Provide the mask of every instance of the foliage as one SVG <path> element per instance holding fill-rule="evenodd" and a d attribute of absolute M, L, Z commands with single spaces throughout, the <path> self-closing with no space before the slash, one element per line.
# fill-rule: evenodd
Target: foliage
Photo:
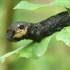
<path fill-rule="evenodd" d="M 60 40 L 65 42 L 67 46 L 68 45 L 69 47 L 70 41 L 69 42 L 70 36 L 70 32 L 69 34 L 70 28 L 69 30 L 70 27 L 67 27 L 63 29 L 59 32 L 55 33 L 52 35 L 43 39 L 40 43 L 29 41 L 29 43 L 28 43 L 24 46 L 19 48 L 16 50 L 6 54 L 4 56 L 0 57 L 0 61 L 3 62 L 4 62 L 5 58 L 12 55 L 14 53 L 19 53 L 19 56 L 29 58 L 29 57 L 36 58 L 40 58 L 46 51 L 48 47 L 48 45 L 52 37 L 55 36 L 57 40 Z M 70 11 L 70 3 L 69 5 L 70 1 L 70 0 L 55 0 L 54 2 L 47 4 L 34 4 L 27 1 L 22 1 L 13 9 L 22 9 L 33 10 L 44 7 L 53 6 L 57 6 L 64 7 L 69 11 Z M 70 12 L 69 12 L 69 13 L 70 13 Z"/>
<path fill-rule="evenodd" d="M 44 7 L 53 6 L 58 6 L 63 7 L 63 6 L 67 8 L 70 8 L 70 0 L 55 0 L 54 2 L 47 4 L 34 4 L 30 2 L 26 1 L 22 1 L 13 9 L 24 9 L 33 10 Z"/>

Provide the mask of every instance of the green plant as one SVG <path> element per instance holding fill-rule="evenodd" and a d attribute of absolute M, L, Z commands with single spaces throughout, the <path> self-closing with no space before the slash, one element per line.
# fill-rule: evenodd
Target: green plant
<path fill-rule="evenodd" d="M 56 38 L 56 40 L 60 40 L 65 42 L 66 45 L 70 46 L 70 42 L 69 38 L 70 40 L 70 35 L 69 30 L 70 32 L 70 27 L 67 27 L 63 29 L 59 32 L 57 32 L 50 36 L 43 39 L 40 43 L 34 42 L 30 40 L 28 41 L 23 41 L 28 43 L 27 44 L 19 48 L 18 49 L 4 55 L 5 56 L 0 57 L 0 61 L 3 62 L 4 62 L 5 58 L 12 55 L 13 53 L 17 53 L 18 54 L 19 52 L 19 56 L 29 58 L 29 57 L 36 58 L 40 58 L 46 51 L 48 47 L 48 45 L 52 37 L 55 36 Z M 65 7 L 70 14 L 70 0 L 55 0 L 54 2 L 47 4 L 34 4 L 27 1 L 22 1 L 13 9 L 24 9 L 33 10 L 44 7 L 52 6 L 56 6 Z"/>

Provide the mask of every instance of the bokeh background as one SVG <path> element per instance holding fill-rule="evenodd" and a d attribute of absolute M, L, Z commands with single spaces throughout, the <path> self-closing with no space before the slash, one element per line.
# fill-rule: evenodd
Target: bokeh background
<path fill-rule="evenodd" d="M 62 41 L 56 41 L 55 37 L 53 37 L 51 41 L 50 42 L 50 43 L 46 52 L 41 58 L 37 59 L 28 58 L 28 59 L 22 57 L 20 58 L 16 57 L 19 55 L 14 54 L 11 56 L 7 58 L 6 59 L 4 63 L 1 63 L 0 61 L 0 70 L 70 70 L 70 47 L 65 45 Z M 23 41 L 22 41 L 18 43 L 11 43 L 7 41 L 6 34 L 8 26 L 14 22 L 21 21 L 25 21 L 33 23 L 39 22 L 53 15 L 55 15 L 60 12 L 63 11 L 67 10 L 63 7 L 48 7 L 42 8 L 35 10 L 29 11 L 31 10 L 16 10 L 12 9 L 22 0 L 0 0 L 0 56 L 1 56 L 16 49 L 21 46 L 23 46 Z M 43 4 L 53 2 L 53 0 L 27 0 L 34 3 L 36 3 Z"/>

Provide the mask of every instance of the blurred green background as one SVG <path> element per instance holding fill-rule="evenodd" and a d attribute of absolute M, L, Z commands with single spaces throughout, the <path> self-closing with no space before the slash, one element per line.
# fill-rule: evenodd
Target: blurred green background
<path fill-rule="evenodd" d="M 56 41 L 55 37 L 53 37 L 49 44 L 48 49 L 46 52 L 41 58 L 37 59 L 27 58 L 29 59 L 24 58 L 20 58 L 16 57 L 19 55 L 14 54 L 6 59 L 4 63 L 1 63 L 0 61 L 0 70 L 70 70 L 70 47 L 66 46 L 62 41 Z M 48 7 L 42 8 L 35 10 L 13 10 L 14 6 L 15 6 L 22 0 L 0 0 L 0 56 L 1 56 L 11 51 L 16 49 L 24 44 L 23 41 L 21 41 L 17 43 L 11 43 L 7 41 L 6 37 L 6 33 L 8 26 L 14 22 L 21 21 L 25 21 L 33 23 L 39 22 L 47 18 L 60 12 L 65 10 L 65 8 L 61 7 Z M 27 0 L 34 3 L 38 3 L 40 4 L 45 3 L 49 3 L 53 1 L 54 0 Z"/>

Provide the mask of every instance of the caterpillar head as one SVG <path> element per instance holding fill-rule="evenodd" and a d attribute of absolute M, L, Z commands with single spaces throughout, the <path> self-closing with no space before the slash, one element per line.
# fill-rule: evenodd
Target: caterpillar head
<path fill-rule="evenodd" d="M 20 41 L 21 39 L 26 37 L 28 30 L 28 23 L 26 22 L 16 22 L 10 26 L 7 31 L 7 39 L 12 42 L 15 41 Z"/>

